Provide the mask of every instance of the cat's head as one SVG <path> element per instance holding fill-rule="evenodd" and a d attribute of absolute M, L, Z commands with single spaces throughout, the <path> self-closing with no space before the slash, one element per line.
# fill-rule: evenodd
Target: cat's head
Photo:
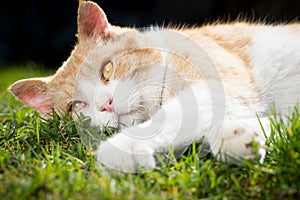
<path fill-rule="evenodd" d="M 107 124 L 114 127 L 119 125 L 119 123 L 127 125 L 135 124 L 149 118 L 161 105 L 163 100 L 162 96 L 167 94 L 166 90 L 163 90 L 164 86 L 163 81 L 166 68 L 163 63 L 163 55 L 160 49 L 156 46 L 157 41 L 146 33 L 141 33 L 135 29 L 115 36 L 104 44 L 97 45 L 94 49 L 90 51 L 77 74 L 73 96 L 73 101 L 72 106 L 73 114 L 80 113 L 91 117 L 92 121 L 92 125 Z"/>
<path fill-rule="evenodd" d="M 96 125 L 107 124 L 111 126 L 118 126 L 119 123 L 128 125 L 146 119 L 158 109 L 172 94 L 172 79 L 176 82 L 180 80 L 172 70 L 166 67 L 166 62 L 175 69 L 175 60 L 182 73 L 187 73 L 185 65 L 189 65 L 186 61 L 182 62 L 182 56 L 177 56 L 171 55 L 169 51 L 161 50 L 170 43 L 177 45 L 174 41 L 182 40 L 184 42 L 189 40 L 175 35 L 168 37 L 168 31 L 152 31 L 140 32 L 134 29 L 130 29 L 111 26 L 107 20 L 106 15 L 98 5 L 89 1 L 84 1 L 79 5 L 78 16 L 78 43 L 72 52 L 70 57 L 54 75 L 49 77 L 28 79 L 18 81 L 10 87 L 10 91 L 20 100 L 33 108 L 45 116 L 52 114 L 52 108 L 60 113 L 72 113 L 75 118 L 79 112 L 87 116 L 91 117 L 92 125 Z M 172 38 L 168 42 L 161 38 Z M 177 48 L 180 53 L 181 46 L 177 46 Z"/>
<path fill-rule="evenodd" d="M 17 81 L 9 87 L 9 91 L 15 95 L 19 100 L 33 108 L 46 117 L 52 115 L 52 108 L 60 112 L 68 112 L 73 101 L 73 93 L 75 81 L 79 68 L 83 62 L 89 51 L 98 45 L 100 45 L 111 39 L 120 33 L 129 30 L 129 29 L 111 25 L 108 21 L 104 12 L 96 3 L 89 1 L 81 1 L 79 5 L 77 22 L 78 34 L 78 41 L 70 56 L 62 65 L 54 75 L 46 77 L 26 79 Z"/>

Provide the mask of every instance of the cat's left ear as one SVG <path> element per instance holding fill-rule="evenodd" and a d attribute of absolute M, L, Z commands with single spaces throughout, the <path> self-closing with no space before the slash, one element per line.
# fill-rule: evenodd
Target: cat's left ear
<path fill-rule="evenodd" d="M 78 14 L 77 24 L 78 28 L 78 38 L 79 42 L 83 40 L 97 38 L 101 37 L 104 41 L 113 37 L 118 34 L 113 30 L 113 29 L 111 25 L 108 21 L 106 16 L 103 10 L 95 3 L 91 1 L 80 1 L 79 3 Z"/>
<path fill-rule="evenodd" d="M 46 78 L 36 78 L 26 79 L 20 80 L 12 84 L 8 89 L 11 93 L 15 95 L 19 100 L 28 105 L 40 113 L 45 116 L 53 114 L 52 113 L 52 107 L 55 105 L 49 95 L 48 96 L 49 92 L 48 83 L 50 78 L 48 77 L 44 77 Z"/>

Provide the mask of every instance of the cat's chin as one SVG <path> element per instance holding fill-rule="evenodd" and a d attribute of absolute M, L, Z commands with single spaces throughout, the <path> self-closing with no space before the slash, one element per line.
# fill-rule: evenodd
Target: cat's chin
<path fill-rule="evenodd" d="M 95 127 L 99 126 L 103 126 L 103 125 L 112 127 L 117 128 L 118 128 L 119 123 L 118 122 L 118 118 L 116 114 L 112 113 L 106 113 L 96 112 L 94 113 L 84 113 L 85 116 L 89 116 L 91 119 L 90 126 Z"/>
<path fill-rule="evenodd" d="M 90 126 L 103 126 L 101 125 L 109 126 L 115 128 L 121 128 L 139 124 L 145 120 L 145 116 L 143 116 L 137 111 L 131 111 L 131 112 L 119 114 L 115 113 L 98 113 L 98 115 L 96 116 L 90 118 L 92 118 Z"/>

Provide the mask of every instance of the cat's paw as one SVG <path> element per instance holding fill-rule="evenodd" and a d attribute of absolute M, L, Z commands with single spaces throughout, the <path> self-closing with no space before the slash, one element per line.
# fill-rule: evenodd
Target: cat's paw
<path fill-rule="evenodd" d="M 150 170 L 154 168 L 156 164 L 155 162 L 154 153 L 153 149 L 143 141 L 138 140 L 122 134 L 117 134 L 116 136 L 108 139 L 100 144 L 96 153 L 98 163 L 103 165 L 111 169 L 125 172 L 136 173 L 141 169 Z"/>
<path fill-rule="evenodd" d="M 226 123 L 224 127 L 218 149 L 219 150 L 218 154 L 218 158 L 223 161 L 227 161 L 231 162 L 242 159 L 251 159 L 258 158 L 259 162 L 263 162 L 266 154 L 266 151 L 264 147 L 266 141 L 261 128 L 257 120 L 243 120 L 231 121 L 230 123 Z"/>

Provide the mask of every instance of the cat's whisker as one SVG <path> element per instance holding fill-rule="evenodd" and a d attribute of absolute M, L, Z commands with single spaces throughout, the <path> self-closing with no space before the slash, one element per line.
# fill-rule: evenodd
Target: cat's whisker
<path fill-rule="evenodd" d="M 142 105 L 140 105 L 136 107 L 138 111 L 147 111 L 148 112 L 149 111 L 149 107 Z"/>
<path fill-rule="evenodd" d="M 140 101 L 138 102 L 140 106 L 141 105 L 146 106 L 146 107 L 150 105 L 152 106 L 157 105 L 159 105 L 159 102 L 162 100 L 158 99 L 160 100 L 145 101 Z"/>
<path fill-rule="evenodd" d="M 161 100 L 161 97 L 156 98 L 152 97 L 154 98 L 142 98 L 138 101 L 140 102 L 153 101 L 157 101 Z"/>
<path fill-rule="evenodd" d="M 147 84 L 142 84 L 144 85 L 140 86 L 139 85 L 135 87 L 131 93 L 132 94 L 131 97 L 135 97 L 136 96 L 140 97 L 140 92 L 143 91 L 149 93 L 154 93 L 158 92 L 162 90 L 162 86 L 153 86 L 153 83 L 148 83 L 150 84 L 145 85 Z"/>
<path fill-rule="evenodd" d="M 141 97 L 138 93 L 135 93 L 129 97 L 129 102 L 134 102 L 138 101 Z"/>
<path fill-rule="evenodd" d="M 166 83 L 178 84 L 179 82 L 179 84 L 182 83 L 187 83 L 185 84 L 193 82 L 197 82 L 200 80 L 192 79 L 188 79 L 184 78 L 186 79 L 180 78 L 176 79 L 166 79 L 165 82 Z"/>
<path fill-rule="evenodd" d="M 142 85 L 140 86 L 139 84 L 135 89 L 136 91 L 140 91 L 142 89 L 153 89 L 151 90 L 156 89 L 161 89 L 162 87 L 162 85 L 160 84 L 157 86 L 156 84 L 155 86 L 153 82 L 150 83 L 145 83 Z"/>
<path fill-rule="evenodd" d="M 137 94 L 141 92 L 139 91 L 143 91 L 148 93 L 149 92 L 151 93 L 161 91 L 163 87 L 164 86 L 159 85 L 161 86 L 153 87 L 153 85 L 149 85 L 151 84 L 144 86 L 138 88 L 136 94 L 137 92 Z"/>
<path fill-rule="evenodd" d="M 136 108 L 138 113 L 140 113 L 140 114 L 148 116 L 150 111 L 150 108 L 145 106 L 139 105 L 141 106 L 137 106 Z"/>

